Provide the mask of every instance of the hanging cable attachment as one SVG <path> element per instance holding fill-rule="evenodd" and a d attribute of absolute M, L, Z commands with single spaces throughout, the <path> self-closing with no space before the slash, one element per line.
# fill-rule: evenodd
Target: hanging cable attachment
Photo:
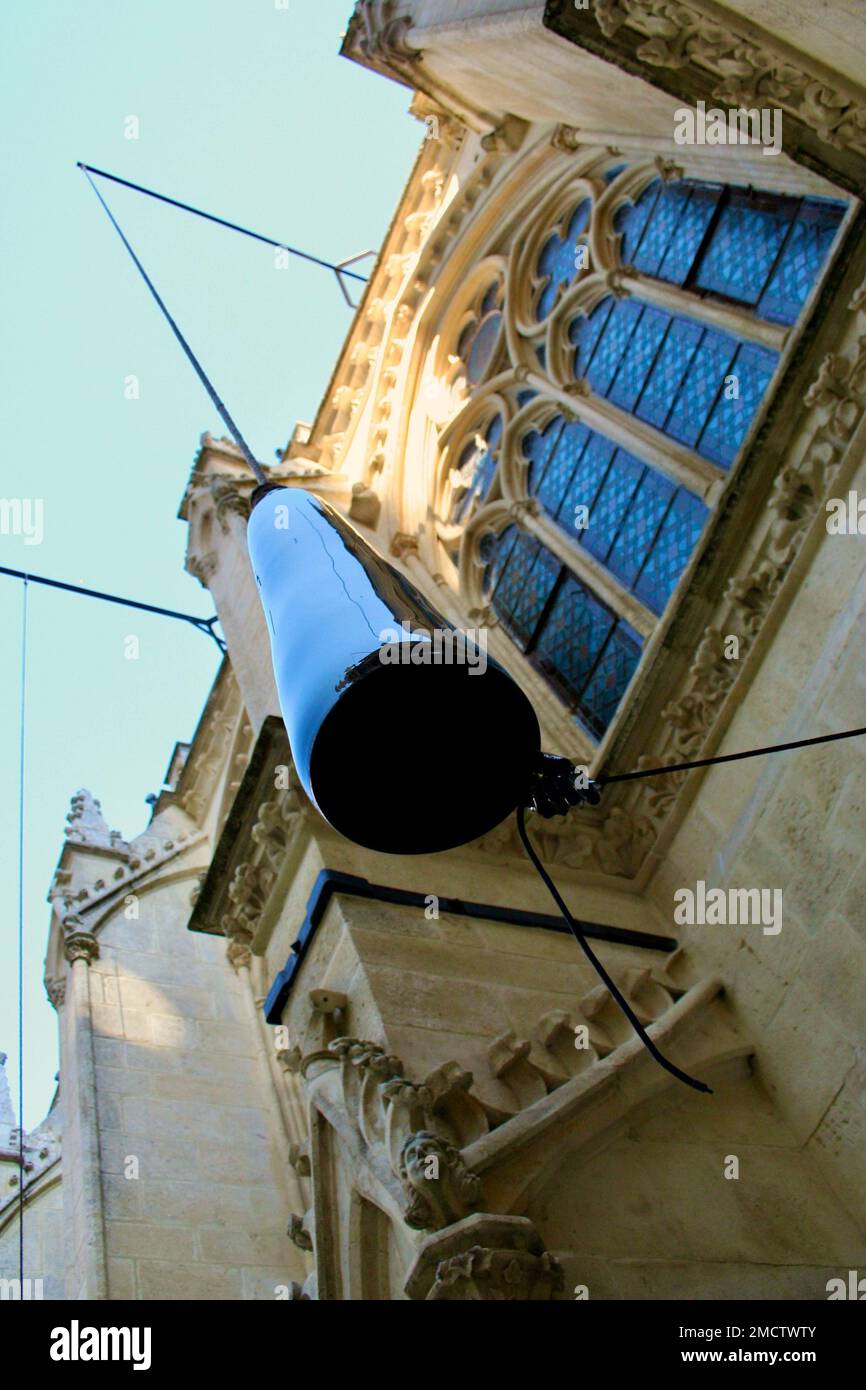
<path fill-rule="evenodd" d="M 712 1094 L 711 1088 L 705 1083 L 692 1077 L 667 1059 L 660 1051 L 639 1020 L 631 1006 L 592 949 L 565 902 L 543 865 L 528 836 L 525 821 L 526 809 L 522 806 L 517 809 L 517 821 L 518 831 L 526 853 L 548 890 L 578 944 L 647 1049 L 658 1064 L 681 1082 L 702 1093 Z"/>
<path fill-rule="evenodd" d="M 588 778 L 584 769 L 578 767 L 565 757 L 542 753 L 530 775 L 530 787 L 526 803 L 529 808 L 546 818 L 566 814 L 572 807 L 597 806 L 601 798 L 601 788 L 598 782 Z"/>
<path fill-rule="evenodd" d="M 354 310 L 358 308 L 358 304 L 353 302 L 346 288 L 344 281 L 344 275 L 350 275 L 354 278 L 358 278 L 354 273 L 348 270 L 350 266 L 371 256 L 377 256 L 377 252 L 373 250 L 367 250 L 354 256 L 337 263 L 333 268 L 338 285 L 348 306 Z"/>

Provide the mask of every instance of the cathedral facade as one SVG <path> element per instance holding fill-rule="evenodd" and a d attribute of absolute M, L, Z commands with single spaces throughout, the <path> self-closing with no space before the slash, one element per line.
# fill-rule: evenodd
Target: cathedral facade
<path fill-rule="evenodd" d="M 385 856 L 342 839 L 320 816 L 301 787 L 279 712 L 267 627 L 245 545 L 253 482 L 234 443 L 204 435 L 182 498 L 188 569 L 210 592 L 229 648 L 191 744 L 176 747 L 147 830 L 129 842 L 108 826 L 90 792 L 76 793 L 52 890 L 45 982 L 60 1022 L 60 1100 L 27 1148 L 27 1274 L 46 1279 L 46 1296 L 80 1299 L 826 1299 L 830 1282 L 866 1265 L 864 742 L 856 739 L 608 786 L 598 804 L 529 825 L 534 844 L 608 972 L 665 1055 L 712 1087 L 711 1097 L 691 1091 L 657 1066 L 560 922 L 524 854 L 513 822 L 444 855 Z M 866 184 L 866 21 L 841 0 L 814 11 L 753 0 L 549 0 L 361 0 L 342 39 L 344 56 L 405 87 L 424 137 L 313 424 L 298 424 L 270 479 L 329 501 L 456 629 L 477 634 L 533 701 L 546 748 L 599 775 L 676 765 L 861 726 L 866 673 L 866 225 L 858 193 Z M 415 797 L 446 782 L 458 802 L 482 731 L 468 724 L 456 735 L 427 725 L 377 756 L 402 765 Z M 0 1255 L 12 1271 L 18 1195 L 8 1186 L 0 1210 Z"/>

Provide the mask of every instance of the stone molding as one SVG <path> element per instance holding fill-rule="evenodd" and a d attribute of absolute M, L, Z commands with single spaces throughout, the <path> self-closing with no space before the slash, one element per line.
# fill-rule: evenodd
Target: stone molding
<path fill-rule="evenodd" d="M 858 193 L 866 180 L 866 90 L 743 15 L 710 0 L 676 0 L 592 0 L 591 8 L 577 9 L 570 0 L 548 0 L 543 23 L 553 32 L 690 105 L 699 99 L 733 108 L 777 107 L 783 112 L 784 150 L 791 158 Z"/>

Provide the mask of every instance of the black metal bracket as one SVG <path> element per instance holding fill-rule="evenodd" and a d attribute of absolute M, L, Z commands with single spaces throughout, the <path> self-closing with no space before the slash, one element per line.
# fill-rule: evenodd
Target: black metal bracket
<path fill-rule="evenodd" d="M 566 814 L 572 807 L 597 806 L 601 799 L 601 784 L 586 777 L 583 771 L 565 757 L 540 752 L 537 763 L 530 776 L 530 788 L 524 805 L 545 818 Z"/>

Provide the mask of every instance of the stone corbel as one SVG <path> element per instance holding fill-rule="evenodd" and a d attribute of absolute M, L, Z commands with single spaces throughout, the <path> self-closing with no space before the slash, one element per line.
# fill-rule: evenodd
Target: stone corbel
<path fill-rule="evenodd" d="M 558 1261 L 548 1253 L 532 1222 L 526 1218 L 477 1213 L 428 1238 L 423 1244 L 409 1272 L 404 1287 L 408 1299 L 423 1301 L 536 1301 L 552 1299 L 563 1290 L 564 1276 Z"/>

